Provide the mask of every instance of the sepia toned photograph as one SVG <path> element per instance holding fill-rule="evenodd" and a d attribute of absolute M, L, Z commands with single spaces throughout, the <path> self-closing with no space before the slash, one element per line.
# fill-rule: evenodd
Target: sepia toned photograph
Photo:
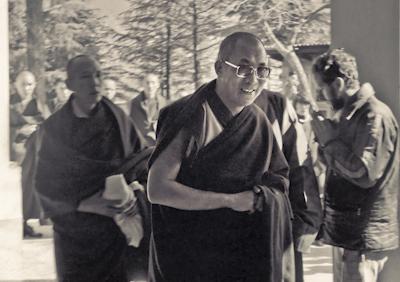
<path fill-rule="evenodd" d="M 2 89 L 0 119 L 0 282 L 39 281 L 77 282 L 82 281 L 139 282 L 397 282 L 400 276 L 400 207 L 400 147 L 399 139 L 400 103 L 400 6 L 397 0 L 5 0 L 0 0 L 1 63 L 0 82 Z"/>

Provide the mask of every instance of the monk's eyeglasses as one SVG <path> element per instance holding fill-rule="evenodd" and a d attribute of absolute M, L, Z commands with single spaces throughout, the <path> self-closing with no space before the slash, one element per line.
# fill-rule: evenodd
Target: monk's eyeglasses
<path fill-rule="evenodd" d="M 254 73 L 255 73 L 257 79 L 264 80 L 268 78 L 270 74 L 271 70 L 270 68 L 265 66 L 261 66 L 256 68 L 250 65 L 236 65 L 228 61 L 224 60 L 224 63 L 231 67 L 236 69 L 236 75 L 240 78 L 246 78 L 250 76 Z"/>

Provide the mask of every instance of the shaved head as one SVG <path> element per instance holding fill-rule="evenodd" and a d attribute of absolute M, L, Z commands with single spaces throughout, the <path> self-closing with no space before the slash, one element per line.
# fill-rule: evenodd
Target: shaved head
<path fill-rule="evenodd" d="M 22 71 L 17 75 L 15 83 L 15 86 L 19 95 L 23 98 L 32 97 L 34 90 L 36 86 L 36 80 L 34 74 L 29 71 Z"/>
<path fill-rule="evenodd" d="M 67 79 L 70 79 L 74 77 L 79 71 L 83 66 L 91 65 L 95 66 L 99 68 L 99 66 L 96 60 L 87 55 L 78 55 L 69 60 L 66 68 L 67 72 Z"/>
<path fill-rule="evenodd" d="M 17 75 L 16 80 L 17 83 L 23 79 L 30 78 L 32 78 L 35 82 L 35 77 L 32 72 L 28 71 L 27 72 L 26 70 L 21 72 Z"/>
<path fill-rule="evenodd" d="M 225 60 L 229 59 L 236 47 L 239 42 L 245 42 L 249 44 L 250 45 L 261 45 L 265 50 L 265 47 L 263 43 L 260 38 L 255 35 L 251 33 L 245 32 L 236 32 L 234 33 L 233 33 L 228 36 L 221 42 L 218 55 L 218 60 Z"/>

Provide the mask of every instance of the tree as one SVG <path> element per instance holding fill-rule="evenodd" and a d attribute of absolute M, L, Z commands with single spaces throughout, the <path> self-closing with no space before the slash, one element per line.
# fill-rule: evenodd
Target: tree
<path fill-rule="evenodd" d="M 47 107 L 43 106 L 46 104 L 46 92 L 45 69 L 45 50 L 43 18 L 43 11 L 42 0 L 30 1 L 26 0 L 27 43 L 27 59 L 28 69 L 35 75 L 37 83 L 36 90 L 36 94 L 39 102 L 42 106 L 43 114 L 47 117 L 50 113 Z"/>
<path fill-rule="evenodd" d="M 163 87 L 167 97 L 173 96 L 170 93 L 177 93 L 182 86 L 187 91 L 188 80 L 187 71 L 190 64 L 190 59 L 185 51 L 186 46 L 182 42 L 182 38 L 186 38 L 187 34 L 187 29 L 185 28 L 189 23 L 183 15 L 186 8 L 185 1 L 178 1 L 167 0 L 161 1 L 145 0 L 140 2 L 132 1 L 130 6 L 122 15 L 125 32 L 117 35 L 117 43 L 115 46 L 119 49 L 122 60 L 135 65 L 131 75 L 138 79 L 145 73 L 154 73 L 162 77 Z"/>
<path fill-rule="evenodd" d="M 192 74 L 194 87 L 197 89 L 200 86 L 202 78 L 207 72 L 207 71 L 214 62 L 216 58 L 216 52 L 225 27 L 232 24 L 226 16 L 228 4 L 222 1 L 215 1 L 193 0 L 186 4 L 184 11 L 188 19 L 181 28 L 189 31 L 180 37 L 181 45 L 186 53 L 190 54 L 193 59 L 193 69 Z M 180 17 L 180 21 L 182 21 L 182 17 Z"/>
<path fill-rule="evenodd" d="M 117 35 L 117 47 L 121 51 L 121 59 L 136 65 L 136 72 L 131 74 L 135 77 L 141 77 L 137 73 L 148 72 L 154 72 L 162 75 L 167 93 L 173 93 L 177 96 L 190 93 L 200 85 L 202 78 L 215 60 L 217 46 L 220 40 L 220 31 L 228 19 L 224 16 L 227 4 L 220 1 L 193 0 L 189 1 L 179 0 L 168 0 L 161 1 L 146 0 L 132 2 L 129 8 L 123 14 L 122 24 L 126 32 Z"/>
<path fill-rule="evenodd" d="M 27 44 L 26 15 L 26 8 L 24 0 L 14 0 L 9 2 L 8 8 L 9 20 L 9 43 L 10 61 L 9 65 L 10 81 L 13 82 L 19 72 L 26 68 L 27 64 L 26 48 Z"/>
<path fill-rule="evenodd" d="M 107 27 L 99 14 L 84 2 L 80 1 L 53 1 L 51 6 L 45 12 L 45 26 L 46 50 L 47 63 L 45 68 L 49 71 L 53 71 L 57 69 L 64 68 L 68 60 L 72 57 L 78 54 L 87 54 L 97 59 L 101 59 L 99 53 L 101 48 L 105 48 L 104 39 L 113 32 L 111 28 Z"/>
<path fill-rule="evenodd" d="M 46 98 L 45 92 L 49 90 L 46 85 L 53 80 L 55 76 L 63 75 L 68 60 L 78 54 L 88 54 L 103 62 L 109 56 L 104 50 L 109 46 L 107 40 L 113 34 L 113 30 L 107 26 L 102 17 L 84 1 L 64 0 L 39 1 L 33 0 L 9 0 L 9 33 L 10 67 L 10 81 L 14 81 L 17 73 L 24 69 L 30 69 L 38 79 L 37 93 L 42 104 Z M 113 70 L 105 70 L 110 72 Z"/>

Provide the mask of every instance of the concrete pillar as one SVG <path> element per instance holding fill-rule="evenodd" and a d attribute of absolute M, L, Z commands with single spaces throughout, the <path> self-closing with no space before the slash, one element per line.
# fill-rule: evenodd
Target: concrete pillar
<path fill-rule="evenodd" d="M 333 47 L 343 47 L 356 56 L 359 68 L 361 82 L 371 82 L 375 89 L 377 97 L 386 103 L 394 113 L 398 121 L 400 121 L 400 98 L 399 91 L 400 87 L 399 60 L 399 0 L 332 0 L 331 18 L 332 20 L 332 43 Z M 399 281 L 400 273 L 400 249 L 391 254 L 380 281 L 390 282 Z"/>
<path fill-rule="evenodd" d="M 9 60 L 8 37 L 8 1 L 0 1 L 0 55 L 0 65 L 1 66 L 0 76 L 0 121 L 0 170 L 1 174 L 8 169 L 9 161 L 9 67 Z"/>
<path fill-rule="evenodd" d="M 375 88 L 378 97 L 390 106 L 399 121 L 400 120 L 399 71 L 399 0 L 332 0 L 331 19 L 332 17 L 332 43 L 333 47 L 343 47 L 351 53 L 355 55 L 357 59 L 360 73 L 360 81 L 370 81 Z"/>

